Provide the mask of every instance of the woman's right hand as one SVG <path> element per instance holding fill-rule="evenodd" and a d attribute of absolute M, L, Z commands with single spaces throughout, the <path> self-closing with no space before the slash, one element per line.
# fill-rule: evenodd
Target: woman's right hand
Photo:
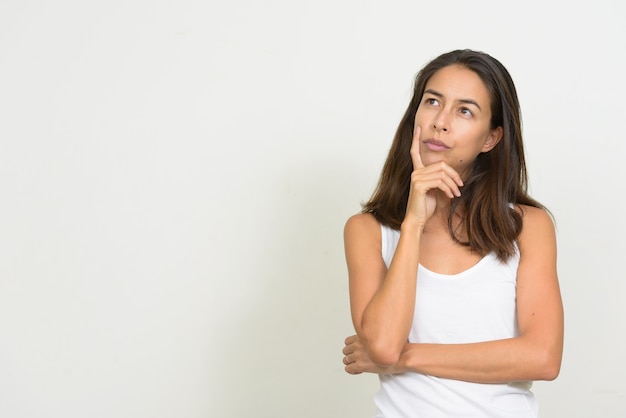
<path fill-rule="evenodd" d="M 415 128 L 410 152 L 413 164 L 413 169 L 405 219 L 415 221 L 418 226 L 424 226 L 426 222 L 432 215 L 436 208 L 436 199 L 435 192 L 438 190 L 444 193 L 448 198 L 452 199 L 461 195 L 460 188 L 463 184 L 462 180 L 458 172 L 446 163 L 442 161 L 426 166 L 422 163 L 420 151 L 420 140 L 421 128 L 417 125 Z"/>
<path fill-rule="evenodd" d="M 345 338 L 345 345 L 342 351 L 344 355 L 343 360 L 346 372 L 353 375 L 360 374 L 365 372 L 369 373 L 384 374 L 395 374 L 400 373 L 403 371 L 398 363 L 392 366 L 381 366 L 374 363 L 371 359 L 361 339 L 358 335 L 353 335 Z"/>

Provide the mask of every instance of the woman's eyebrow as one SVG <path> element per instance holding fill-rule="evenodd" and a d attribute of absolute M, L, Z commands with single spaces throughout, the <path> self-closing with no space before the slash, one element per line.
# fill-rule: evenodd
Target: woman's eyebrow
<path fill-rule="evenodd" d="M 470 99 L 461 99 L 457 101 L 461 103 L 470 104 L 476 106 L 478 109 L 482 111 L 482 109 L 478 103 L 474 100 Z"/>
<path fill-rule="evenodd" d="M 457 101 L 461 103 L 470 104 L 476 106 L 478 109 L 482 111 L 482 109 L 478 103 L 474 100 L 470 99 L 460 99 Z M 431 89 L 426 89 L 424 92 L 432 95 L 439 98 L 444 98 L 443 94 L 435 90 Z"/>
<path fill-rule="evenodd" d="M 443 98 L 443 94 L 432 89 L 426 89 L 424 93 L 428 93 L 433 95 L 437 97 Z"/>

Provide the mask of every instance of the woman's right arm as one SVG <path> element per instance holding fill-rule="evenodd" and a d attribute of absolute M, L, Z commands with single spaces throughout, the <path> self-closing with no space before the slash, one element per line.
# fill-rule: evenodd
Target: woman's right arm
<path fill-rule="evenodd" d="M 360 214 L 352 216 L 347 222 L 344 231 L 345 250 L 348 269 L 352 319 L 357 334 L 361 339 L 372 361 L 382 366 L 388 366 L 396 363 L 407 341 L 414 314 L 420 236 L 423 228 L 418 226 L 411 227 L 403 225 L 398 246 L 389 270 L 386 267 L 381 254 L 381 232 L 380 225 L 371 214 Z"/>
<path fill-rule="evenodd" d="M 349 279 L 351 310 L 354 327 L 372 361 L 381 366 L 390 366 L 396 363 L 408 338 L 414 314 L 417 276 L 421 238 L 424 226 L 436 208 L 434 193 L 439 193 L 451 199 L 460 195 L 460 187 L 463 183 L 458 173 L 445 163 L 438 163 L 425 167 L 421 160 L 419 147 L 420 127 L 416 126 L 412 146 L 410 151 L 414 169 L 411 175 L 406 215 L 401 226 L 399 241 L 388 271 L 381 255 L 381 227 L 372 214 L 356 214 L 348 220 L 344 229 L 344 240 Z"/>

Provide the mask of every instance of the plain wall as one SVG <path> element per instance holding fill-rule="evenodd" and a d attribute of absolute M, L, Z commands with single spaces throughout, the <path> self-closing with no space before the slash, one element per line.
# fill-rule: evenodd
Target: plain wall
<path fill-rule="evenodd" d="M 341 363 L 344 338 L 352 332 L 342 238 L 343 223 L 371 194 L 397 124 L 409 100 L 413 76 L 425 62 L 450 49 L 471 48 L 485 51 L 502 61 L 514 77 L 520 96 L 532 194 L 551 209 L 557 219 L 560 277 L 566 312 L 566 344 L 561 377 L 534 385 L 544 417 L 626 417 L 623 359 L 626 279 L 622 265 L 626 253 L 623 191 L 626 48 L 625 3 L 605 0 L 589 2 L 413 1 L 147 1 L 1 1 L 0 10 L 0 417 L 23 417 L 273 417 L 372 417 L 376 375 L 347 376 Z"/>

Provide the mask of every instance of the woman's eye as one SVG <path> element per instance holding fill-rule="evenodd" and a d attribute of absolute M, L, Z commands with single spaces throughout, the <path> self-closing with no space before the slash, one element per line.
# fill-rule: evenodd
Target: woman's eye
<path fill-rule="evenodd" d="M 472 116 L 473 114 L 470 109 L 466 108 L 461 108 L 460 111 L 463 114 L 467 116 Z"/>
<path fill-rule="evenodd" d="M 438 104 L 438 100 L 434 98 L 427 98 L 426 101 L 427 104 L 432 105 L 436 105 Z"/>

